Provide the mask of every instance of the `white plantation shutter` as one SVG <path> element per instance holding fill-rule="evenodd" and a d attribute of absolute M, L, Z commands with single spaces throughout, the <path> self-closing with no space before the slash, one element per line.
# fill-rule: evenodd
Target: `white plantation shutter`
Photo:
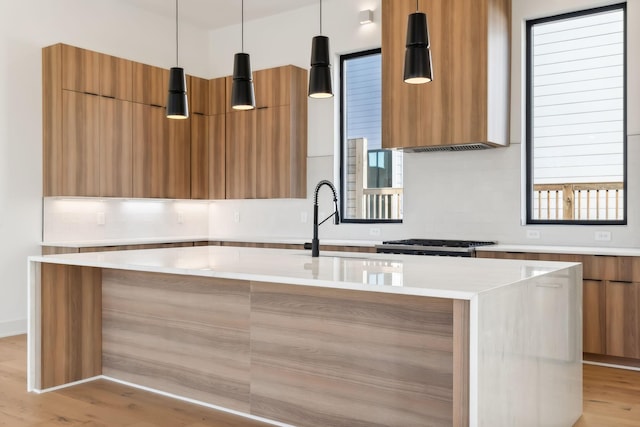
<path fill-rule="evenodd" d="M 533 184 L 612 182 L 622 182 L 624 178 L 624 122 L 625 118 L 624 91 L 624 9 L 616 9 L 535 24 L 531 29 L 531 104 L 530 117 L 532 128 L 531 142 L 533 146 Z"/>

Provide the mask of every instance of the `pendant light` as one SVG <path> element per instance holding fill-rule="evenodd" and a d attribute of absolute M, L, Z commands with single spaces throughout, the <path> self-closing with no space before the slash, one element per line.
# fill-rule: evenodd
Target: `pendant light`
<path fill-rule="evenodd" d="M 333 96 L 332 87 L 332 83 L 330 67 L 331 66 L 329 57 L 330 53 L 329 44 L 329 38 L 322 35 L 322 0 L 320 0 L 320 35 L 314 37 L 312 41 L 311 64 L 309 79 L 309 86 L 308 95 L 312 98 L 328 98 Z"/>
<path fill-rule="evenodd" d="M 244 0 L 242 2 L 242 17 L 241 21 L 242 37 L 242 52 L 234 55 L 234 63 L 232 89 L 231 100 L 233 109 L 238 110 L 250 110 L 255 108 L 255 102 L 254 87 L 250 62 L 250 55 L 244 52 Z"/>
<path fill-rule="evenodd" d="M 185 119 L 189 117 L 188 107 L 185 72 L 183 68 L 178 67 L 179 62 L 178 49 L 178 0 L 176 0 L 176 67 L 171 67 L 169 77 L 168 97 L 166 111 L 167 118 L 174 119 Z"/>
<path fill-rule="evenodd" d="M 408 19 L 404 68 L 404 82 L 412 84 L 422 84 L 432 81 L 433 74 L 432 69 L 430 46 L 426 13 L 418 12 L 418 0 L 416 0 L 416 12 L 409 15 Z"/>

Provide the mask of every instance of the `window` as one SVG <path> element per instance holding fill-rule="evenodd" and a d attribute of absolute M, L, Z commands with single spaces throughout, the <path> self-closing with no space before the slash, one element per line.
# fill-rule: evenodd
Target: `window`
<path fill-rule="evenodd" d="M 551 17 L 527 22 L 527 223 L 626 224 L 626 9 L 624 4 L 610 6 Z"/>
<path fill-rule="evenodd" d="M 340 56 L 341 84 L 341 208 L 342 219 L 346 222 L 400 222 L 402 218 L 403 185 L 402 180 L 403 157 L 401 152 L 382 149 L 381 136 L 382 81 L 381 70 L 381 49 L 376 49 L 363 52 Z"/>

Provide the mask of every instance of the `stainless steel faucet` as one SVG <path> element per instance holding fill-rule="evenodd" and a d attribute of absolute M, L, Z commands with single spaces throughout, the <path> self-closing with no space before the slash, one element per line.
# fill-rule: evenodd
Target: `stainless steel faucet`
<path fill-rule="evenodd" d="M 338 225 L 340 223 L 338 207 L 338 202 L 336 189 L 330 181 L 326 180 L 322 180 L 316 186 L 314 194 L 314 215 L 312 247 L 312 257 L 319 257 L 319 245 L 318 230 L 319 226 L 334 216 L 334 224 Z M 333 213 L 318 224 L 318 195 L 320 188 L 325 185 L 330 187 L 333 193 L 334 209 L 335 209 Z"/>

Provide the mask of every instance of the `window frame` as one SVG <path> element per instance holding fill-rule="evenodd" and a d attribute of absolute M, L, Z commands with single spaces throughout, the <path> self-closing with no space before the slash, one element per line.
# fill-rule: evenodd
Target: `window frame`
<path fill-rule="evenodd" d="M 600 7 L 592 8 L 536 19 L 526 20 L 526 39 L 525 78 L 526 93 L 525 98 L 525 109 L 526 174 L 526 225 L 535 224 L 583 225 L 601 226 L 606 225 L 627 225 L 629 198 L 627 188 L 628 184 L 627 161 L 627 118 L 628 114 L 627 95 L 628 38 L 627 25 L 627 3 L 623 2 Z M 624 195 L 623 220 L 567 220 L 533 219 L 533 213 L 533 123 L 532 119 L 533 109 L 532 99 L 533 85 L 533 76 L 532 63 L 533 45 L 532 28 L 538 24 L 594 14 L 614 10 L 623 10 L 623 36 L 624 40 L 623 53 L 623 142 L 623 187 Z"/>
<path fill-rule="evenodd" d="M 345 68 L 344 65 L 345 61 L 360 57 L 378 54 L 382 54 L 381 48 L 375 48 L 356 52 L 340 55 L 339 59 L 340 67 L 340 98 L 339 102 L 340 122 L 340 163 L 339 168 L 340 190 L 340 208 L 341 222 L 346 223 L 374 224 L 379 223 L 402 223 L 403 219 L 366 219 L 346 218 L 345 212 L 346 188 L 346 183 L 344 178 L 346 170 L 345 158 L 346 134 L 345 100 L 346 94 Z"/>

